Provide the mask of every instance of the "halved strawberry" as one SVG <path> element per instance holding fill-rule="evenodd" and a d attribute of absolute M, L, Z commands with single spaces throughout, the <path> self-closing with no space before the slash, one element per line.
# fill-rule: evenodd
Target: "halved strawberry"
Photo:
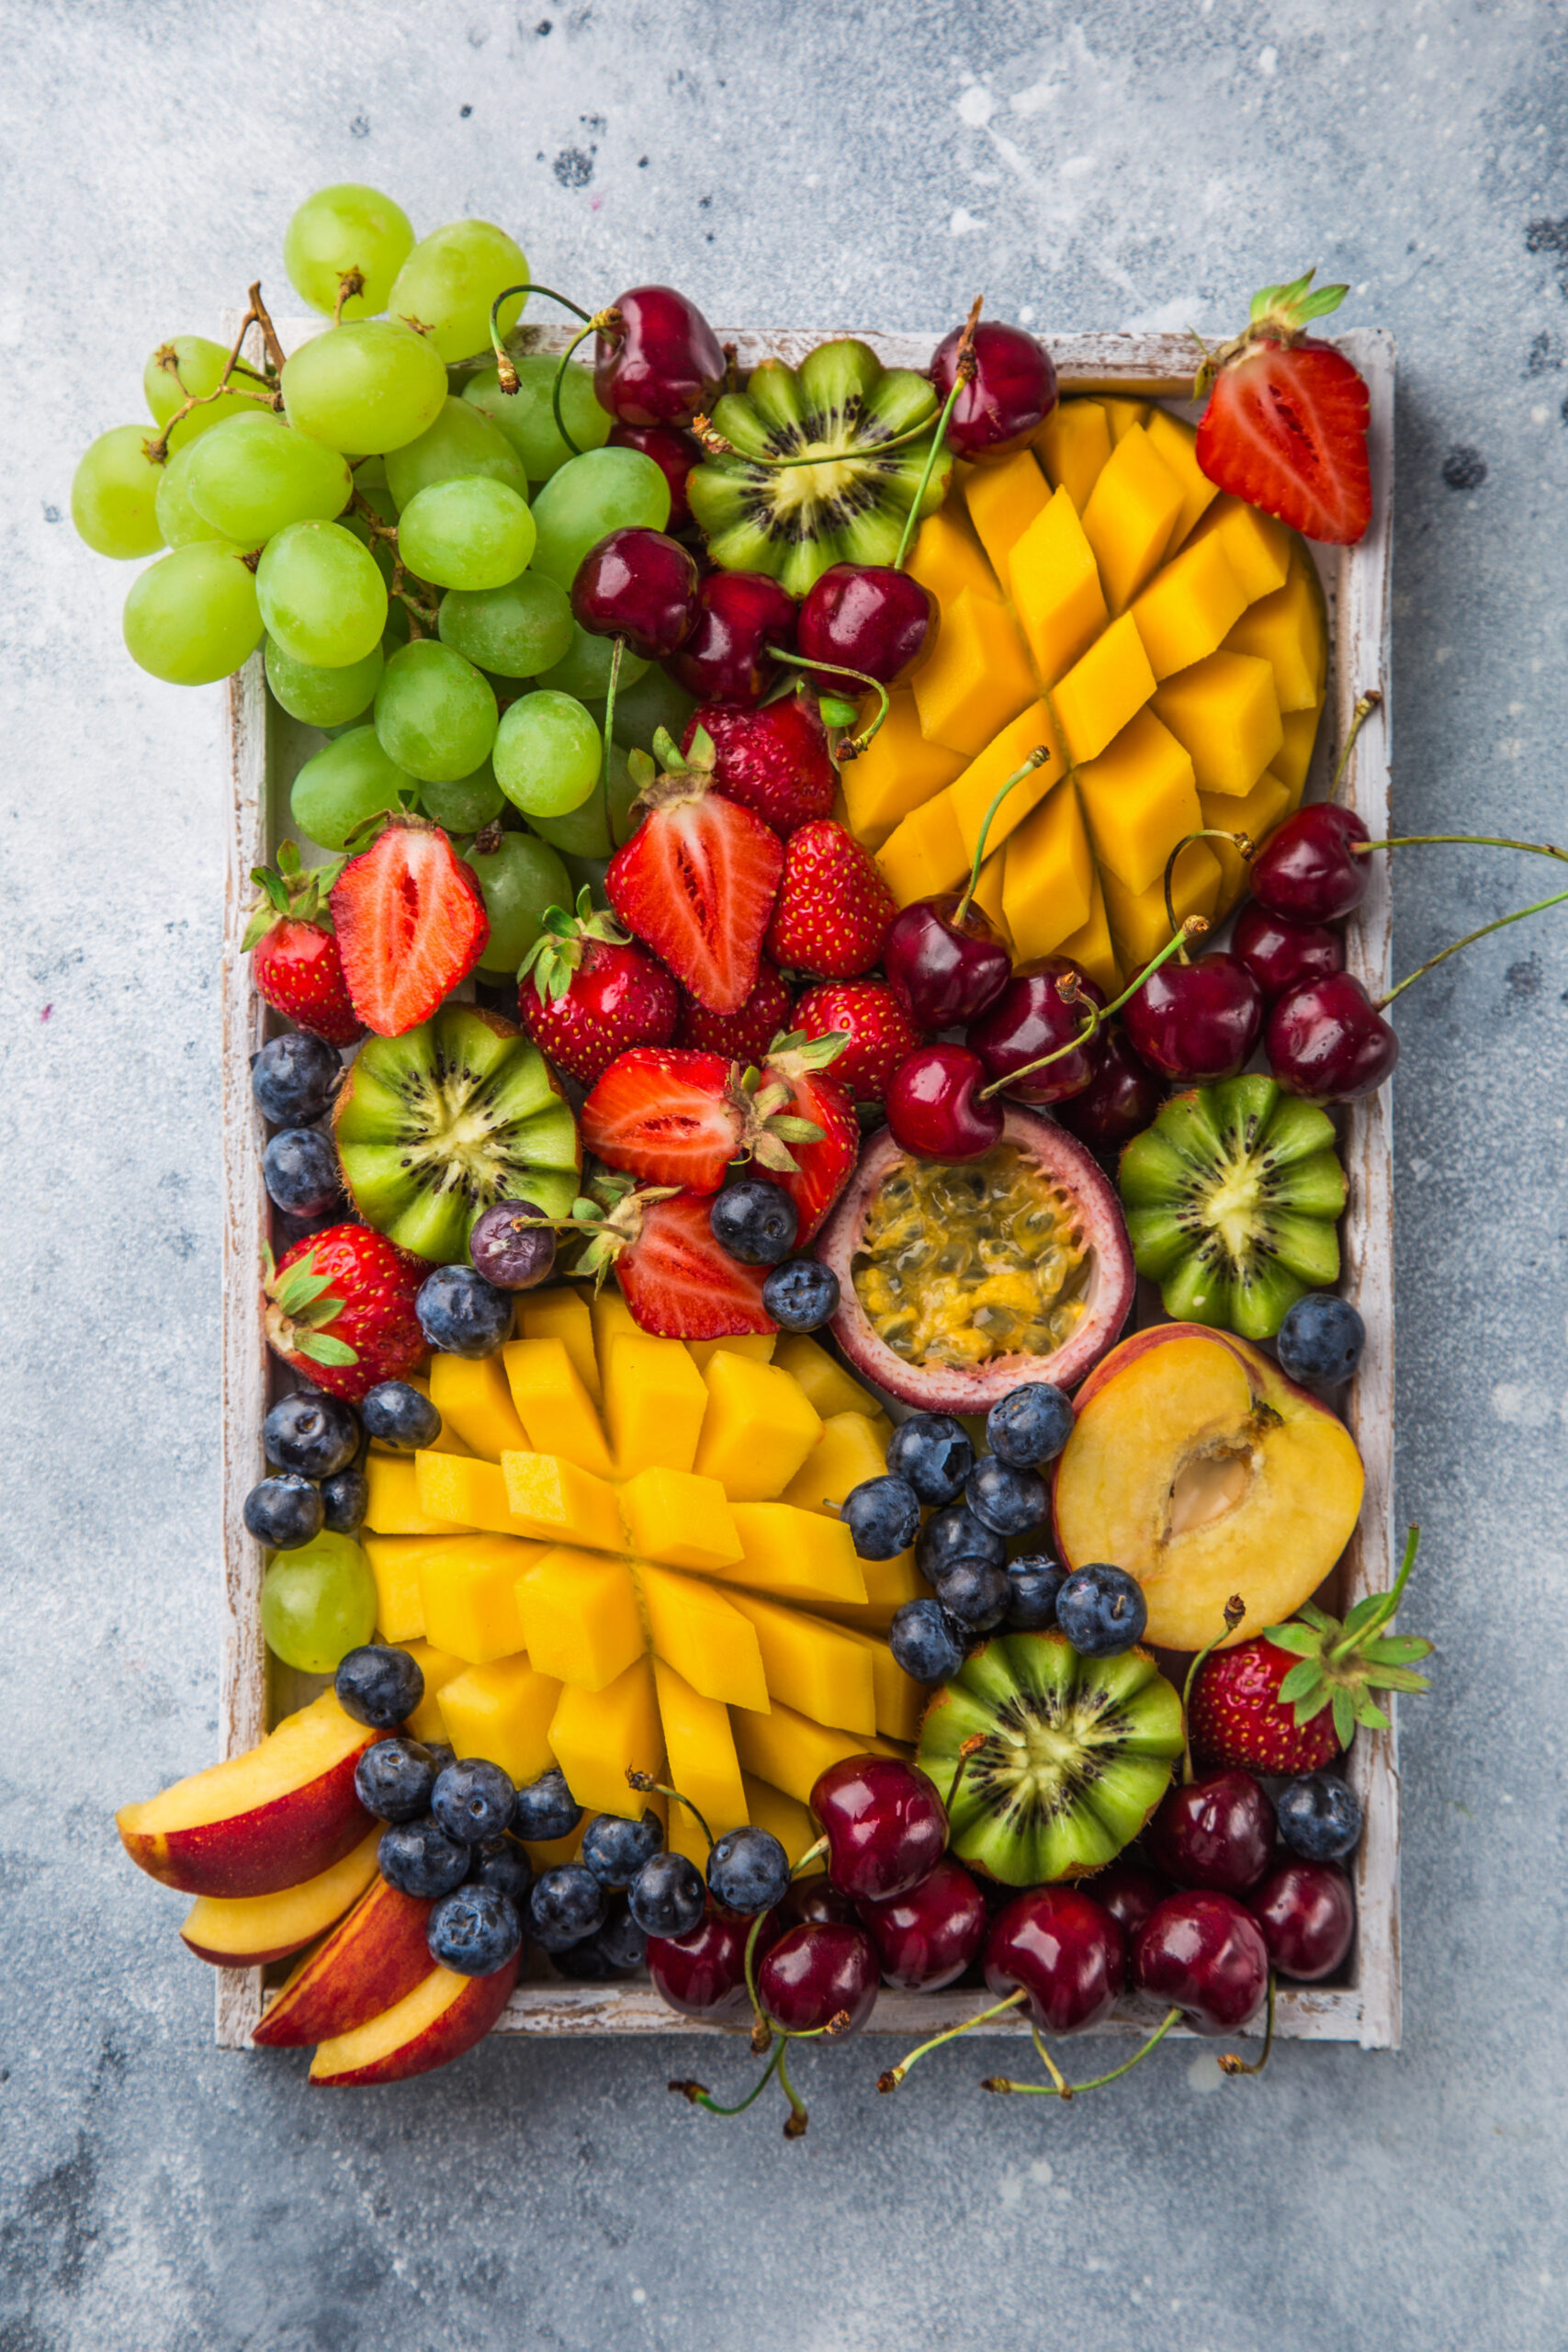
<path fill-rule="evenodd" d="M 1207 356 L 1198 374 L 1196 391 L 1211 390 L 1197 433 L 1196 454 L 1201 469 L 1213 482 L 1321 543 L 1353 544 L 1364 536 L 1371 519 L 1371 495 L 1367 445 L 1369 397 L 1366 384 L 1350 361 L 1329 343 L 1305 335 L 1306 323 L 1337 309 L 1349 288 L 1344 285 L 1311 288 L 1312 271 L 1292 285 L 1265 288 L 1254 298 L 1248 327 L 1242 335 Z"/>
<path fill-rule="evenodd" d="M 391 818 L 371 847 L 346 863 L 331 891 L 331 903 L 345 976 L 355 1010 L 370 1029 L 383 1036 L 401 1035 L 433 1015 L 454 988 L 477 966 L 489 937 L 489 921 L 478 878 L 457 855 L 446 833 L 421 817 L 401 815 Z"/>
<path fill-rule="evenodd" d="M 777 1330 L 762 1304 L 762 1285 L 768 1269 L 743 1266 L 724 1250 L 712 1235 L 709 1198 L 682 1193 L 642 1207 L 637 1235 L 615 1256 L 615 1276 L 633 1318 L 646 1332 L 687 1340 L 704 1340 Z"/>
<path fill-rule="evenodd" d="M 645 753 L 629 755 L 647 815 L 612 860 L 606 873 L 606 893 L 620 920 L 657 952 L 699 1003 L 714 1012 L 733 1013 L 747 1001 L 756 984 L 763 940 L 783 866 L 784 848 L 772 828 L 746 808 L 709 790 L 709 772 L 700 764 L 688 765 L 662 729 L 654 741 L 664 772 L 658 775 Z M 708 739 L 701 736 L 693 745 L 699 753 Z"/>
<path fill-rule="evenodd" d="M 852 1096 L 829 1073 L 846 1046 L 845 1033 L 837 1031 L 813 1038 L 801 1030 L 776 1041 L 765 1059 L 758 1102 L 781 1100 L 788 1105 L 784 1120 L 773 1122 L 790 1134 L 795 1168 L 780 1169 L 757 1151 L 761 1173 L 784 1189 L 795 1204 L 799 1219 L 796 1246 L 803 1249 L 819 1228 L 856 1166 L 862 1136 Z M 794 1138 L 807 1127 L 814 1132 L 815 1139 Z"/>
<path fill-rule="evenodd" d="M 754 1070 L 744 1077 L 739 1065 L 717 1055 L 677 1048 L 639 1047 L 617 1056 L 582 1105 L 581 1130 L 584 1145 L 608 1166 L 653 1183 L 672 1184 L 704 1194 L 717 1190 L 731 1161 L 753 1157 L 765 1170 L 794 1178 L 801 1171 L 794 1151 L 819 1144 L 824 1129 L 788 1112 L 790 1084 L 783 1076 L 760 1083 Z"/>

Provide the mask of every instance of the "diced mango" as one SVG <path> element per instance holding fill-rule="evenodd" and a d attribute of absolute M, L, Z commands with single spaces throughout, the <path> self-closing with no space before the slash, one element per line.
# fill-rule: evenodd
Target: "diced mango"
<path fill-rule="evenodd" d="M 822 1419 L 789 1376 L 773 1367 L 727 1353 L 716 1355 L 705 1373 L 709 1400 L 694 1465 L 700 1476 L 717 1479 L 733 1501 L 759 1500 L 778 1496 L 793 1478 L 821 1435 Z"/>
<path fill-rule="evenodd" d="M 549 1747 L 575 1800 L 581 1805 L 622 1815 L 631 1813 L 637 1802 L 626 1781 L 628 1768 L 665 1780 L 665 1749 L 652 1663 L 644 1657 L 602 1690 L 592 1692 L 569 1684 L 563 1689 L 549 1726 Z"/>
<path fill-rule="evenodd" d="M 998 580 L 1008 580 L 1009 558 L 1018 539 L 1044 510 L 1052 492 L 1032 451 L 1027 447 L 995 464 L 977 468 L 965 485 L 964 497 L 970 517 Z"/>
<path fill-rule="evenodd" d="M 897 1610 L 911 1600 L 929 1596 L 930 1589 L 917 1568 L 912 1548 L 890 1560 L 863 1563 L 867 1597 L 865 1603 L 854 1608 L 836 1604 L 820 1611 L 841 1623 L 853 1625 L 869 1634 L 885 1634 Z"/>
<path fill-rule="evenodd" d="M 419 1508 L 429 1515 L 424 1524 L 429 1532 L 448 1532 L 457 1525 L 502 1533 L 520 1533 L 512 1518 L 503 1476 L 497 1464 L 422 1450 L 412 1457 Z"/>
<path fill-rule="evenodd" d="M 633 1575 L 625 1563 L 564 1545 L 544 1551 L 530 1545 L 531 1558 L 514 1580 L 514 1600 L 521 1633 L 515 1646 L 525 1648 L 539 1670 L 575 1687 L 597 1691 L 615 1680 L 648 1646 Z"/>
<path fill-rule="evenodd" d="M 654 1673 L 671 1785 L 679 1790 L 699 1810 L 715 1838 L 747 1821 L 746 1802 L 730 1721 L 724 1704 L 703 1695 L 666 1660 L 655 1659 Z M 708 1841 L 685 1806 L 671 1806 L 668 1836 L 671 1847 L 705 1868 Z M 766 1713 L 747 1720 L 768 1721 Z"/>
<path fill-rule="evenodd" d="M 612 1345 L 623 1336 L 638 1336 L 638 1328 L 619 1289 L 607 1285 L 591 1296 L 590 1311 L 601 1382 L 603 1385 Z"/>
<path fill-rule="evenodd" d="M 949 792 L 943 791 L 906 815 L 875 854 L 876 863 L 897 903 L 902 908 L 919 899 L 955 888 L 964 873 L 965 863 L 962 835 Z"/>
<path fill-rule="evenodd" d="M 1036 672 L 1044 684 L 1053 686 L 1087 650 L 1110 617 L 1094 555 L 1068 492 L 1059 488 L 1014 541 L 1009 560 L 1009 580 L 1013 601 Z"/>
<path fill-rule="evenodd" d="M 1162 460 L 1140 425 L 1134 423 L 1116 441 L 1111 457 L 1099 477 L 1082 517 L 1084 532 L 1094 552 L 1109 608 L 1114 614 L 1122 613 L 1161 561 L 1184 499 L 1181 486 Z"/>
<path fill-rule="evenodd" d="M 1034 700 L 972 761 L 946 795 L 957 818 L 965 870 L 970 866 L 993 802 L 1011 775 L 1019 777 L 991 815 L 985 837 L 989 853 L 999 849 L 1066 774 L 1066 762 L 1046 703 Z M 1050 755 L 1037 767 L 1021 775 L 1032 752 L 1043 745 Z"/>
<path fill-rule="evenodd" d="M 1105 404 L 1096 400 L 1077 398 L 1059 401 L 1036 435 L 1033 443 L 1048 480 L 1055 488 L 1066 490 L 1080 516 L 1100 471 L 1111 455 L 1112 441 Z"/>
<path fill-rule="evenodd" d="M 786 1706 L 775 1703 L 768 1715 L 736 1708 L 729 1720 L 741 1769 L 807 1805 L 816 1781 L 829 1766 L 845 1756 L 865 1753 L 894 1754 L 902 1753 L 885 1738 L 851 1730 L 822 1726 Z"/>
<path fill-rule="evenodd" d="M 1292 537 L 1285 526 L 1227 492 L 1216 497 L 1190 536 L 1192 541 L 1213 537 L 1218 539 L 1249 604 L 1275 592 L 1286 582 Z"/>
<path fill-rule="evenodd" d="M 830 1602 L 857 1604 L 865 1599 L 864 1574 L 847 1528 L 836 1518 L 787 1501 L 735 1504 L 734 1516 L 742 1548 L 741 1560 L 713 1571 L 722 1583 L 754 1589 L 782 1600 L 802 1600 L 818 1606 Z"/>
<path fill-rule="evenodd" d="M 824 1513 L 840 1504 L 852 1487 L 866 1478 L 886 1473 L 885 1444 L 879 1438 L 875 1420 L 857 1412 L 837 1414 L 824 1419 L 821 1436 L 780 1499 L 814 1513 Z"/>
<path fill-rule="evenodd" d="M 1141 711 L 1100 757 L 1078 770 L 1080 797 L 1097 860 L 1134 894 L 1145 889 L 1160 876 L 1176 842 L 1203 826 L 1190 756 L 1150 709 Z"/>
<path fill-rule="evenodd" d="M 881 846 L 900 820 L 951 783 L 964 766 L 964 756 L 925 739 L 912 691 L 906 686 L 890 694 L 888 714 L 863 754 L 843 765 L 840 778 L 850 829 L 873 851 Z"/>
<path fill-rule="evenodd" d="M 547 1541 L 575 1543 L 598 1550 L 624 1552 L 627 1545 L 614 1487 L 559 1456 L 532 1452 L 505 1453 L 502 1465 L 512 1530 Z"/>
<path fill-rule="evenodd" d="M 636 1569 L 655 1656 L 675 1668 L 702 1697 L 724 1703 L 738 1703 L 765 1712 L 769 1703 L 769 1685 L 755 1630 L 734 1599 L 703 1579 L 644 1563 Z"/>
<path fill-rule="evenodd" d="M 1061 942 L 1055 952 L 1072 960 L 1099 985 L 1108 1001 L 1121 992 L 1122 978 L 1111 934 L 1099 868 L 1091 875 L 1091 909 L 1084 927 Z"/>
<path fill-rule="evenodd" d="M 706 1385 L 680 1340 L 640 1334 L 615 1341 L 604 1378 L 604 1416 L 617 1477 L 626 1479 L 654 1464 L 680 1472 L 691 1469 L 708 1401 Z"/>
<path fill-rule="evenodd" d="M 1165 564 L 1135 599 L 1130 610 L 1156 680 L 1162 680 L 1214 652 L 1246 611 L 1246 599 L 1219 539 L 1201 539 Z"/>
<path fill-rule="evenodd" d="M 773 1698 L 817 1722 L 869 1733 L 877 1729 L 874 1680 L 869 1644 L 862 1645 L 826 1621 L 751 1595 L 736 1593 L 733 1605 L 752 1625 L 765 1676 L 765 1690 Z"/>
<path fill-rule="evenodd" d="M 501 1451 L 532 1451 L 558 1455 L 597 1476 L 607 1477 L 612 1474 L 612 1461 L 600 1419 L 599 1409 L 562 1338 L 552 1336 L 513 1340 L 503 1350 L 506 1380 L 524 1431 Z"/>
<path fill-rule="evenodd" d="M 1250 794 L 1243 797 L 1209 794 L 1199 795 L 1204 826 L 1230 832 L 1247 833 L 1256 851 L 1290 811 L 1290 792 L 1275 775 L 1266 770 Z M 1218 906 L 1223 912 L 1238 899 L 1248 877 L 1248 863 L 1231 842 L 1211 839 L 1207 843 L 1220 862 L 1223 877 Z"/>
<path fill-rule="evenodd" d="M 931 591 L 944 610 L 965 587 L 983 596 L 998 602 L 1003 592 L 958 499 L 952 499 L 924 521 L 916 535 L 907 567 L 911 576 Z"/>
<path fill-rule="evenodd" d="M 988 919 L 1016 961 L 1016 950 L 1007 923 L 1003 900 L 1005 883 L 1005 848 L 989 854 L 983 863 L 975 887 L 974 902 Z"/>
<path fill-rule="evenodd" d="M 863 1645 L 872 1669 L 875 1728 L 890 1738 L 912 1744 L 917 1739 L 923 1712 L 932 1693 L 913 1680 L 899 1668 L 886 1641 L 847 1625 L 839 1629 L 845 1637 Z"/>
<path fill-rule="evenodd" d="M 1247 606 L 1224 639 L 1226 650 L 1260 657 L 1271 664 L 1280 713 L 1315 707 L 1321 703 L 1326 680 L 1327 647 L 1324 597 L 1312 560 L 1299 545 L 1292 545 L 1289 575 L 1283 587 Z"/>
<path fill-rule="evenodd" d="M 743 1771 L 742 1783 L 750 1822 L 778 1838 L 792 1869 L 818 1840 L 819 1832 L 805 1804 Z"/>
<path fill-rule="evenodd" d="M 1105 414 L 1113 447 L 1134 427 L 1144 427 L 1151 413 L 1151 402 L 1132 397 L 1101 394 L 1098 397 Z"/>
<path fill-rule="evenodd" d="M 1155 693 L 1156 680 L 1131 614 L 1124 614 L 1109 627 L 1091 648 L 1055 685 L 1052 696 L 1055 716 L 1073 760 L 1080 763 L 1097 757 Z"/>
<path fill-rule="evenodd" d="M 1110 871 L 1102 869 L 1101 879 L 1112 939 L 1126 979 L 1131 980 L 1170 939 L 1162 876 L 1141 893 L 1129 892 Z M 1172 875 L 1172 901 L 1178 924 L 1195 914 L 1212 920 L 1218 899 L 1222 873 L 1210 843 L 1198 841 L 1181 851 Z"/>
<path fill-rule="evenodd" d="M 1219 650 L 1167 681 L 1155 695 L 1155 714 L 1190 752 L 1199 790 L 1237 797 L 1249 793 L 1282 746 L 1282 729 L 1270 664 L 1256 657 Z"/>
<path fill-rule="evenodd" d="M 991 603 L 965 588 L 945 610 L 935 650 L 914 674 L 912 686 L 922 731 L 929 738 L 972 757 L 1034 697 L 1037 687 L 1018 624 L 1005 605 Z"/>
<path fill-rule="evenodd" d="M 476 1456 L 497 1463 L 503 1449 L 528 1443 L 514 1408 L 500 1354 L 473 1359 L 437 1352 L 431 1361 L 431 1399 L 446 1424 L 455 1428 Z"/>
<path fill-rule="evenodd" d="M 1308 780 L 1322 715 L 1322 708 L 1296 711 L 1281 714 L 1282 747 L 1271 763 L 1271 771 L 1285 786 L 1290 798 L 1290 814 L 1300 806 Z"/>
<path fill-rule="evenodd" d="M 549 1724 L 561 1693 L 560 1682 L 538 1671 L 526 1656 L 519 1655 L 468 1668 L 447 1683 L 439 1697 L 446 1738 L 459 1758 L 479 1757 L 495 1763 L 520 1785 L 532 1782 L 551 1768 L 554 1760 L 548 1743 Z"/>
<path fill-rule="evenodd" d="M 526 1646 L 514 1593 L 519 1575 L 537 1557 L 537 1546 L 505 1536 L 474 1534 L 465 1546 L 424 1556 L 420 1572 L 426 1634 L 436 1645 L 472 1664 L 482 1664 Z"/>
<path fill-rule="evenodd" d="M 421 1560 L 431 1548 L 464 1543 L 465 1536 L 386 1536 L 365 1530 L 358 1538 L 370 1564 L 378 1592 L 377 1628 L 383 1640 L 397 1644 L 423 1633 L 423 1607 L 419 1577 Z"/>
<path fill-rule="evenodd" d="M 854 1379 L 818 1340 L 806 1334 L 784 1334 L 778 1340 L 773 1361 L 796 1380 L 823 1419 L 840 1412 L 852 1411 L 872 1416 L 880 1409 L 872 1393 Z"/>
<path fill-rule="evenodd" d="M 1217 487 L 1201 469 L 1196 456 L 1196 435 L 1193 427 L 1155 404 L 1144 423 L 1151 446 L 1181 487 L 1184 499 L 1168 540 L 1168 557 L 1179 548 L 1217 495 Z"/>
<path fill-rule="evenodd" d="M 369 1491 L 365 1525 L 380 1534 L 411 1536 L 457 1532 L 479 1523 L 455 1510 L 440 1513 L 427 1507 L 420 1493 L 415 1456 L 367 1453 L 364 1466 Z M 456 1464 L 461 1464 L 461 1457 L 446 1456 Z"/>
<path fill-rule="evenodd" d="M 1004 910 L 1018 954 L 1026 960 L 1050 953 L 1088 922 L 1092 905 L 1092 858 L 1077 794 L 1071 780 L 1063 781 L 1009 842 L 1004 881 Z"/>
<path fill-rule="evenodd" d="M 732 1353 L 754 1362 L 765 1363 L 772 1361 L 776 1342 L 776 1334 L 749 1333 L 724 1337 L 711 1340 L 683 1342 L 692 1361 L 700 1373 L 705 1374 L 714 1356 L 719 1353 Z"/>
<path fill-rule="evenodd" d="M 408 1735 L 422 1742 L 444 1741 L 446 1735 L 439 1702 L 446 1686 L 467 1670 L 467 1661 L 421 1638 L 398 1644 L 418 1663 L 424 1679 L 424 1692 L 420 1703 L 407 1721 Z"/>
<path fill-rule="evenodd" d="M 557 1338 L 562 1341 L 583 1383 L 597 1405 L 600 1397 L 600 1384 L 588 1296 L 581 1287 L 566 1286 L 522 1295 L 517 1315 L 522 1336 L 527 1340 Z"/>
<path fill-rule="evenodd" d="M 620 1488 L 620 1506 L 630 1545 L 638 1555 L 671 1566 L 709 1571 L 739 1559 L 742 1549 L 725 1488 L 715 1479 L 692 1472 L 651 1466 L 639 1472 Z"/>

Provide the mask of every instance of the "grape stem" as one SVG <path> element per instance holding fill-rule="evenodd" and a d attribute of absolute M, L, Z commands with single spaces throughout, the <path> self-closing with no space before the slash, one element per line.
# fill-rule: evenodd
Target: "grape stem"
<path fill-rule="evenodd" d="M 1065 1045 L 997 1080 L 981 1091 L 979 1099 L 985 1100 L 1017 1084 L 1021 1080 L 1084 1046 L 1110 1017 L 1121 1009 L 1146 980 L 1182 947 L 1185 936 L 1199 936 L 1208 930 L 1206 919 L 1195 915 L 1188 917 L 1177 935 L 1170 940 L 1112 1002 L 1103 1008 L 1089 1004 L 1084 1026 Z M 1082 1001 L 1069 973 L 1057 981 L 1057 988 L 1066 1002 Z"/>
<path fill-rule="evenodd" d="M 341 324 L 343 311 L 347 300 L 364 292 L 365 285 L 363 275 L 356 267 L 351 267 L 340 279 L 333 311 L 333 328 Z"/>
<path fill-rule="evenodd" d="M 535 282 L 505 287 L 495 298 L 491 307 L 489 322 L 490 342 L 495 354 L 501 388 L 507 395 L 514 395 L 519 390 L 519 380 L 514 363 L 500 334 L 498 320 L 500 306 L 514 294 L 538 295 L 558 302 L 581 321 L 590 316 L 570 298 L 550 288 Z"/>
<path fill-rule="evenodd" d="M 955 371 L 953 384 L 940 415 L 917 491 L 907 515 L 892 569 L 902 571 L 920 515 L 920 512 L 939 453 L 944 446 L 947 424 L 961 391 L 972 381 L 977 367 L 973 355 L 973 341 L 984 298 L 978 295 L 973 303 L 955 354 Z"/>
<path fill-rule="evenodd" d="M 148 461 L 160 466 L 167 462 L 171 431 L 193 411 L 223 396 L 254 400 L 275 413 L 281 413 L 284 403 L 280 388 L 264 379 L 265 389 L 254 390 L 231 383 L 247 334 L 253 326 L 259 326 L 263 334 L 267 372 L 281 371 L 285 357 L 272 322 L 263 301 L 259 279 L 249 288 L 249 304 L 216 387 L 208 394 L 188 395 L 146 447 Z"/>
<path fill-rule="evenodd" d="M 420 622 L 434 626 L 440 603 L 428 603 L 405 586 L 406 573 L 399 545 L 398 528 L 384 522 L 361 491 L 355 488 L 351 497 L 350 509 L 365 521 L 370 540 L 389 544 L 393 551 L 393 571 L 388 595 L 403 603 L 410 617 L 411 638 L 419 639 L 424 634 Z"/>

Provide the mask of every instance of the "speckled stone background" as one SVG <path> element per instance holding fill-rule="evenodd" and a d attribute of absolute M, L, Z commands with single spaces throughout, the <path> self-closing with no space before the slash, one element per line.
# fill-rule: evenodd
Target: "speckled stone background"
<path fill-rule="evenodd" d="M 1235 326 L 1255 285 L 1314 263 L 1354 286 L 1346 319 L 1391 327 L 1400 350 L 1393 686 L 1396 813 L 1403 827 L 1562 835 L 1568 538 L 1568 21 L 1551 0 L 1156 0 L 764 7 L 750 0 L 527 1 L 6 0 L 0 7 L 0 445 L 5 472 L 0 565 L 0 1150 L 5 1154 L 0 1572 L 0 2352 L 282 2352 L 548 2346 L 566 2352 L 900 2352 L 910 2345 L 1209 2352 L 1553 2351 L 1568 2340 L 1564 2207 L 1563 1522 L 1568 910 L 1490 941 L 1402 1001 L 1397 1088 L 1400 1506 L 1427 1534 L 1409 1623 L 1439 1637 L 1438 1690 L 1404 1711 L 1405 2046 L 1398 2055 L 1285 2046 L 1261 2081 L 1225 2083 L 1190 2043 L 1079 2107 L 984 2100 L 977 2053 L 949 2052 L 886 2101 L 866 2045 L 809 2060 L 810 2138 L 786 2147 L 771 2108 L 723 2125 L 669 2098 L 671 2073 L 739 2085 L 747 2060 L 706 2044 L 491 2046 L 434 2078 L 371 2095 L 310 2093 L 303 2056 L 218 2053 L 208 1977 L 176 1941 L 181 1905 L 123 1861 L 110 1808 L 211 1758 L 216 1704 L 218 1010 L 222 698 L 144 679 L 118 647 L 124 574 L 83 549 L 65 518 L 72 466 L 89 435 L 137 414 L 142 358 L 164 334 L 212 325 L 254 275 L 281 295 L 280 234 L 293 202 L 321 182 L 364 177 L 396 193 L 421 229 L 479 212 L 520 235 L 540 277 L 597 300 L 649 276 L 677 279 L 716 318 L 945 330 L 982 287 L 993 310 L 1045 326 Z M 1408 852 L 1398 881 L 1397 967 L 1552 882 L 1540 862 L 1443 849 Z"/>

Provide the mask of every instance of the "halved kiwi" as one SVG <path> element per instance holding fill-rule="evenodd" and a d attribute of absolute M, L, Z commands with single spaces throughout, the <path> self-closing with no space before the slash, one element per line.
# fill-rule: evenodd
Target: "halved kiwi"
<path fill-rule="evenodd" d="M 398 1037 L 372 1037 L 364 1044 L 344 1080 L 334 1116 L 334 1133 L 345 1183 L 362 1216 L 402 1248 L 440 1263 L 462 1260 L 477 1216 L 498 1199 L 527 1199 L 550 1216 L 565 1216 L 577 1192 L 581 1150 L 575 1118 L 556 1077 L 533 1044 L 514 1024 L 473 1004 L 447 1004 L 431 1020 Z"/>
<path fill-rule="evenodd" d="M 821 344 L 795 369 L 775 359 L 762 362 L 751 374 L 745 392 L 726 394 L 716 404 L 711 422 L 736 454 L 710 458 L 688 476 L 687 494 L 714 560 L 720 568 L 768 572 L 798 596 L 835 562 L 891 565 L 930 451 L 930 434 L 890 446 L 897 436 L 936 420 L 940 404 L 931 381 L 911 370 L 885 370 L 868 345 L 852 338 Z M 934 512 L 945 495 L 953 460 L 945 448 L 937 459 L 919 511 Z M 805 458 L 821 461 L 781 466 L 761 461 Z"/>
<path fill-rule="evenodd" d="M 1333 1286 L 1340 1271 L 1336 1222 L 1345 1206 L 1348 1188 L 1332 1122 L 1324 1111 L 1290 1095 L 1263 1075 L 1250 1075 L 1178 1095 L 1165 1104 L 1151 1126 L 1124 1146 L 1118 1178 L 1137 1272 L 1159 1283 L 1167 1315 L 1258 1340 L 1274 1337 L 1289 1309 L 1306 1290 Z"/>
<path fill-rule="evenodd" d="M 1089 1876 L 1112 1860 L 1142 1829 L 1168 1787 L 1183 1739 L 1181 1699 L 1147 1652 L 1138 1647 L 1102 1660 L 1081 1657 L 1059 1631 L 999 1635 L 976 1648 L 927 1707 L 916 1760 L 945 1796 L 953 1783 L 964 1741 L 978 1735 L 983 1744 L 967 1760 L 950 1809 L 952 1851 L 980 1871 L 1012 1886 Z"/>

